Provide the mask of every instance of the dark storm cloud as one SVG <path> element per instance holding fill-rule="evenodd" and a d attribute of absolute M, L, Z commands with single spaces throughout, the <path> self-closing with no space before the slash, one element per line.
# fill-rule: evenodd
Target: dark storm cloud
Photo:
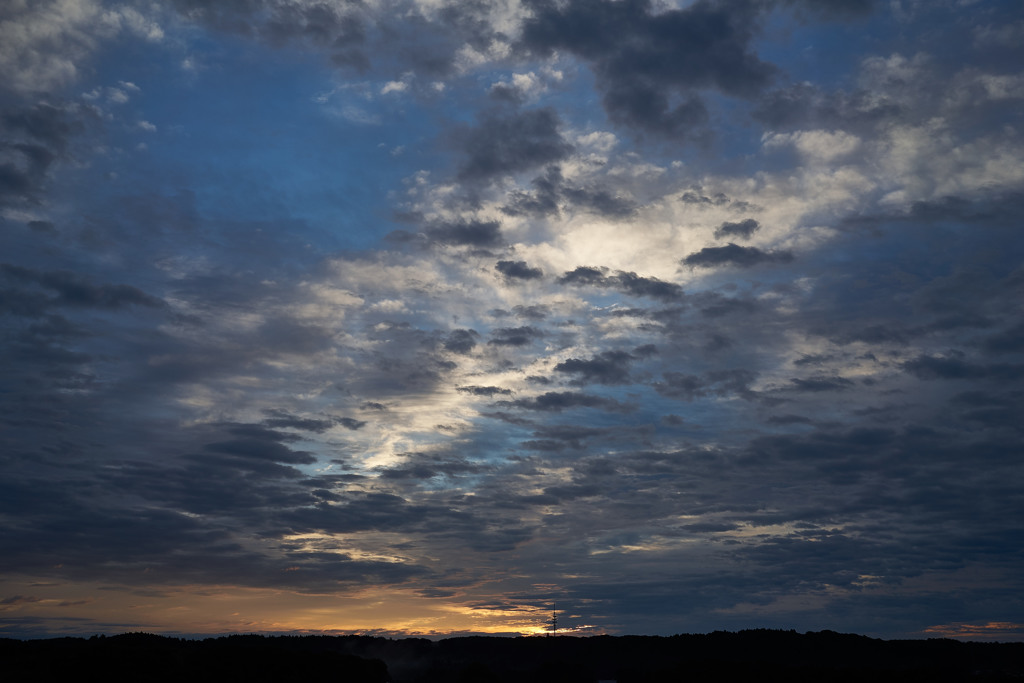
<path fill-rule="evenodd" d="M 798 415 L 787 414 L 787 415 L 772 416 L 765 421 L 771 424 L 785 425 L 802 424 L 813 424 L 813 420 L 807 417 Z"/>
<path fill-rule="evenodd" d="M 612 219 L 624 219 L 632 217 L 636 212 L 637 206 L 633 199 L 607 187 L 597 186 L 576 187 L 566 184 L 558 165 L 550 165 L 543 175 L 535 177 L 531 182 L 534 189 L 530 191 L 515 190 L 509 193 L 509 202 L 500 209 L 508 215 L 550 216 L 560 214 L 560 203 L 564 201 L 570 206 Z"/>
<path fill-rule="evenodd" d="M 380 492 L 347 492 L 344 504 L 297 508 L 289 511 L 281 520 L 295 533 L 311 533 L 344 534 L 370 530 L 414 534 L 428 534 L 434 542 L 443 544 L 450 540 L 462 548 L 466 547 L 487 552 L 508 550 L 528 538 L 532 532 L 509 518 L 502 526 L 492 525 L 489 520 L 478 514 L 463 500 L 454 505 L 445 505 L 442 498 L 430 503 L 416 503 L 402 496 Z M 406 465 L 393 468 L 388 484 L 414 486 L 440 475 L 471 474 L 482 471 L 482 467 L 447 453 L 425 454 L 408 454 Z"/>
<path fill-rule="evenodd" d="M 172 511 L 135 507 L 111 508 L 95 502 L 87 506 L 77 501 L 63 501 L 65 514 L 76 515 L 82 526 L 75 535 L 60 526 L 59 518 L 46 516 L 30 520 L 46 530 L 44 543 L 29 543 L 22 530 L 2 539 L 5 555 L 11 566 L 34 572 L 37 576 L 136 585 L 176 585 L 207 582 L 225 585 L 260 586 L 272 585 L 300 590 L 331 590 L 343 585 L 366 582 L 397 583 L 427 572 L 416 565 L 354 560 L 345 554 L 309 552 L 294 549 L 287 553 L 251 552 L 222 530 L 196 519 Z"/>
<path fill-rule="evenodd" d="M 805 392 L 818 392 L 839 391 L 851 388 L 854 384 L 851 380 L 838 376 L 817 376 L 809 378 L 794 378 L 790 380 L 793 385 L 795 390 Z"/>
<path fill-rule="evenodd" d="M 469 355 L 478 343 L 479 336 L 474 330 L 454 330 L 446 335 L 438 329 L 422 329 L 408 322 L 385 321 L 367 325 L 360 333 L 375 342 L 372 348 L 356 354 L 361 371 L 339 378 L 338 388 L 353 395 L 376 398 L 379 405 L 395 406 L 390 400 L 380 403 L 385 397 L 396 396 L 411 389 L 419 391 L 435 389 L 445 384 L 449 375 L 459 367 L 457 359 L 450 354 Z"/>
<path fill-rule="evenodd" d="M 390 241 L 399 244 L 417 244 L 423 246 L 437 245 L 446 246 L 465 246 L 483 249 L 502 246 L 504 242 L 501 231 L 501 223 L 494 221 L 459 220 L 451 222 L 430 224 L 420 233 L 413 233 L 402 230 L 392 232 L 385 237 Z"/>
<path fill-rule="evenodd" d="M 470 394 L 476 396 L 492 397 L 498 395 L 510 395 L 513 393 L 510 389 L 493 386 L 465 386 L 457 387 L 456 390 L 460 392 Z"/>
<path fill-rule="evenodd" d="M 590 63 L 604 96 L 604 107 L 614 121 L 649 132 L 675 136 L 684 135 L 708 121 L 707 109 L 695 91 L 712 88 L 729 95 L 747 97 L 755 94 L 769 82 L 776 69 L 758 58 L 751 48 L 759 12 L 754 4 L 698 2 L 684 9 L 655 12 L 649 0 L 630 0 L 622 2 L 571 0 L 565 4 L 536 0 L 532 17 L 524 21 L 521 43 L 526 50 L 541 55 L 567 50 Z"/>
<path fill-rule="evenodd" d="M 679 197 L 680 201 L 687 204 L 715 206 L 720 206 L 729 204 L 730 200 L 728 196 L 720 192 L 711 197 L 703 194 L 699 189 L 688 190 Z"/>
<path fill-rule="evenodd" d="M 500 224 L 496 221 L 466 221 L 432 226 L 426 231 L 431 240 L 442 244 L 481 247 L 489 247 L 500 246 L 503 242 L 500 230 Z"/>
<path fill-rule="evenodd" d="M 496 270 L 510 280 L 528 280 L 539 279 L 543 277 L 543 271 L 539 268 L 535 268 L 529 267 L 525 261 L 498 261 L 495 266 Z"/>
<path fill-rule="evenodd" d="M 268 409 L 263 412 L 269 416 L 267 419 L 263 420 L 262 424 L 272 428 L 290 428 L 317 433 L 322 433 L 334 426 L 334 420 L 330 419 L 303 418 L 290 414 L 286 411 L 278 409 Z"/>
<path fill-rule="evenodd" d="M 663 372 L 663 381 L 652 384 L 658 393 L 669 398 L 691 401 L 711 396 L 727 396 L 733 394 L 748 398 L 752 393 L 749 387 L 757 377 L 757 372 L 741 369 L 718 370 L 699 375 L 688 374 L 677 372 Z"/>
<path fill-rule="evenodd" d="M 358 430 L 365 426 L 367 422 L 348 417 L 330 417 L 325 419 L 300 417 L 290 414 L 286 411 L 278 409 L 267 409 L 262 411 L 270 417 L 262 421 L 262 425 L 273 428 L 288 428 L 322 434 L 335 426 L 340 425 L 349 430 L 354 431 Z"/>
<path fill-rule="evenodd" d="M 367 422 L 348 417 L 333 418 L 336 423 L 351 431 L 356 431 L 364 427 L 367 423 Z"/>
<path fill-rule="evenodd" d="M 579 386 L 593 383 L 609 385 L 630 383 L 629 366 L 636 358 L 625 351 L 605 351 L 594 356 L 588 360 L 571 358 L 558 364 L 554 367 L 555 371 L 577 376 L 570 383 Z"/>
<path fill-rule="evenodd" d="M 536 438 L 520 442 L 521 446 L 531 451 L 554 453 L 568 449 L 579 451 L 585 448 L 589 439 L 611 434 L 616 430 L 600 427 L 587 427 L 576 425 L 548 425 L 535 429 L 532 433 Z M 554 493 L 547 490 L 546 494 L 550 496 Z M 593 488 L 593 483 L 587 485 Z"/>
<path fill-rule="evenodd" d="M 213 29 L 261 39 L 276 47 L 291 43 L 306 43 L 328 52 L 330 61 L 338 66 L 366 69 L 370 66 L 369 58 L 361 48 L 366 39 L 366 29 L 362 20 L 353 12 L 347 12 L 349 6 L 331 6 L 325 3 L 303 4 L 270 3 L 265 0 L 230 0 L 226 2 L 210 3 L 199 0 L 172 0 L 173 6 L 189 20 L 207 25 Z"/>
<path fill-rule="evenodd" d="M 47 297 L 41 292 L 35 292 L 13 287 L 0 288 L 0 313 L 3 313 L 27 317 L 38 317 L 44 314 L 46 309 L 51 303 L 51 299 Z"/>
<path fill-rule="evenodd" d="M 9 264 L 0 264 L 0 273 L 7 281 L 27 285 L 34 285 L 53 295 L 41 299 L 34 291 L 8 290 L 3 293 L 3 299 L 13 302 L 22 297 L 27 297 L 32 300 L 37 314 L 42 312 L 41 306 L 52 306 L 74 308 L 91 308 L 115 310 L 130 306 L 140 306 L 156 308 L 165 306 L 163 301 L 129 285 L 96 284 L 83 275 L 67 271 L 38 271 Z"/>
<path fill-rule="evenodd" d="M 719 239 L 729 236 L 733 236 L 745 239 L 751 238 L 754 233 L 761 228 L 758 221 L 752 218 L 748 218 L 738 222 L 724 222 L 714 231 L 714 238 Z"/>
<path fill-rule="evenodd" d="M 963 222 L 990 228 L 1014 226 L 1024 206 L 1024 192 L 1017 190 L 987 192 L 973 196 L 945 195 L 936 199 L 915 201 L 904 211 L 855 214 L 843 219 L 842 227 L 875 229 L 889 225 L 908 225 L 912 226 L 924 224 L 939 225 Z"/>
<path fill-rule="evenodd" d="M 546 319 L 551 313 L 550 308 L 542 304 L 536 304 L 527 306 L 519 305 L 513 307 L 513 313 L 520 318 L 537 321 Z"/>
<path fill-rule="evenodd" d="M 908 123 L 912 125 L 938 114 L 968 125 L 992 126 L 1013 116 L 1019 101 L 1019 94 L 1004 93 L 996 96 L 984 86 L 984 72 L 990 69 L 1003 74 L 1013 61 L 1007 54 L 982 60 L 975 66 L 963 67 L 963 61 L 955 71 L 939 63 L 931 49 L 904 59 L 897 51 L 886 64 L 874 57 L 861 62 L 861 87 L 845 90 L 804 81 L 789 84 L 763 94 L 752 116 L 774 131 L 798 130 L 802 128 L 839 129 L 868 133 L 878 130 L 879 124 Z M 1011 17 L 1005 14 L 1009 6 L 990 5 L 974 20 L 947 26 L 945 37 L 966 47 L 981 26 L 980 21 L 1006 22 Z M 982 51 L 996 46 L 986 45 Z"/>
<path fill-rule="evenodd" d="M 778 251 L 766 252 L 754 247 L 745 247 L 730 243 L 722 247 L 706 247 L 697 252 L 690 254 L 681 260 L 681 264 L 694 268 L 712 268 L 720 266 L 735 266 L 743 268 L 748 268 L 767 263 L 790 263 L 793 259 L 793 255 L 786 251 Z"/>
<path fill-rule="evenodd" d="M 609 278 L 609 282 L 626 294 L 639 297 L 647 297 L 665 302 L 672 302 L 680 300 L 684 295 L 682 287 L 674 283 L 665 282 L 656 278 L 639 276 L 635 273 L 619 271 L 613 278 Z"/>
<path fill-rule="evenodd" d="M 957 409 L 959 418 L 984 425 L 991 428 L 1009 428 L 1019 431 L 1024 430 L 1024 424 L 1019 420 L 1019 416 L 1024 410 L 1024 392 L 1014 391 L 1003 393 L 997 393 L 989 391 L 967 391 L 953 396 L 949 403 Z"/>
<path fill-rule="evenodd" d="M 606 435 L 612 430 L 605 428 L 597 428 L 566 424 L 540 426 L 533 432 L 533 436 L 543 439 L 563 442 L 572 447 L 577 448 L 582 447 L 585 440 Z"/>
<path fill-rule="evenodd" d="M 581 407 L 592 408 L 600 408 L 613 412 L 632 412 L 633 407 L 605 397 L 589 394 L 570 392 L 548 392 L 535 397 L 518 399 L 502 403 L 507 405 L 533 411 L 552 412 L 559 412 L 563 410 Z"/>
<path fill-rule="evenodd" d="M 610 218 L 627 218 L 636 214 L 637 206 L 632 199 L 605 188 L 576 188 L 568 187 L 563 190 L 562 195 L 565 199 L 577 206 L 588 210 L 599 215 Z"/>
<path fill-rule="evenodd" d="M 260 29 L 260 34 L 272 44 L 281 45 L 294 41 L 306 41 L 318 47 L 328 48 L 333 64 L 363 68 L 369 65 L 366 56 L 358 48 L 366 41 L 366 31 L 363 21 L 353 14 L 341 14 L 338 8 L 323 3 L 310 5 L 277 5 L 266 22 Z M 202 8 L 208 12 L 209 4 Z"/>
<path fill-rule="evenodd" d="M 116 466 L 74 473 L 56 467 L 28 473 L 11 469 L 0 488 L 0 508 L 17 507 L 21 524 L 0 534 L 0 548 L 8 567 L 44 576 L 136 584 L 211 583 L 256 586 L 273 585 L 313 590 L 368 580 L 390 583 L 424 572 L 413 565 L 389 567 L 388 563 L 356 562 L 344 554 L 309 552 L 299 548 L 288 549 L 274 541 L 281 533 L 281 516 L 315 503 L 312 486 L 332 485 L 327 477 L 305 482 L 298 471 L 287 464 L 310 463 L 309 455 L 285 446 L 296 437 L 257 425 L 225 424 L 200 427 L 196 436 L 208 443 L 195 454 L 176 457 L 169 439 L 149 444 L 136 455 L 158 450 L 161 454 L 151 461 L 135 459 L 116 462 Z M 243 528 L 258 533 L 267 541 L 259 552 L 250 551 L 234 533 Z"/>
<path fill-rule="evenodd" d="M 55 226 L 52 222 L 48 221 L 33 220 L 28 222 L 27 224 L 30 229 L 36 232 L 43 233 L 55 234 L 57 231 Z"/>
<path fill-rule="evenodd" d="M 740 527 L 736 524 L 732 523 L 712 522 L 699 523 L 683 525 L 680 528 L 684 530 L 696 533 L 717 533 L 734 530 Z"/>
<path fill-rule="evenodd" d="M 518 190 L 512 191 L 509 196 L 509 203 L 501 208 L 502 212 L 511 215 L 545 216 L 558 214 L 563 180 L 561 169 L 558 165 L 550 165 L 543 175 L 535 177 L 531 182 L 534 189 L 529 192 Z"/>
<path fill-rule="evenodd" d="M 282 539 L 283 535 L 316 531 L 342 533 L 375 530 L 432 536 L 436 541 L 487 552 L 508 550 L 531 534 L 511 520 L 494 527 L 488 517 L 442 500 L 428 504 L 418 503 L 406 495 L 346 491 L 351 475 L 305 477 L 292 466 L 308 462 L 307 455 L 290 447 L 299 436 L 256 424 L 223 424 L 203 428 L 205 444 L 194 453 L 150 462 L 130 461 L 98 473 L 96 484 L 87 490 L 73 487 L 32 506 L 20 505 L 47 488 L 10 478 L 0 487 L 6 505 L 19 505 L 19 514 L 25 525 L 16 533 L 0 534 L 0 543 L 5 549 L 21 546 L 22 550 L 5 554 L 11 564 L 36 570 L 58 564 L 57 555 L 74 565 L 50 574 L 79 578 L 106 576 L 106 580 L 136 582 L 137 566 L 151 566 L 144 579 L 148 583 L 207 582 L 322 590 L 353 582 L 395 583 L 424 574 L 423 569 L 411 563 L 356 562 L 326 541 L 323 552 Z M 429 479 L 480 474 L 489 469 L 456 453 L 405 453 L 400 465 L 379 471 L 380 482 L 399 487 L 416 487 Z M 129 491 L 146 497 L 149 507 L 165 505 L 193 514 L 95 505 L 91 498 L 112 491 Z M 65 512 L 90 525 L 91 533 L 80 536 L 82 543 L 61 536 L 75 527 L 56 521 Z M 265 540 L 259 553 L 249 551 L 233 534 L 236 529 L 255 531 Z M 48 543 L 24 543 L 34 524 L 46 526 Z M 87 558 L 87 552 L 103 558 L 102 567 Z M 156 531 L 160 542 L 141 536 Z"/>
<path fill-rule="evenodd" d="M 805 309 L 815 313 L 807 318 L 808 330 L 841 345 L 867 344 L 874 353 L 917 344 L 932 350 L 924 356 L 948 359 L 945 370 L 927 370 L 927 360 L 909 366 L 921 375 L 966 372 L 962 364 L 977 365 L 972 371 L 985 373 L 1000 345 L 989 347 L 985 341 L 994 338 L 1012 347 L 1015 319 L 1007 314 L 1007 301 L 1020 295 L 1014 272 L 1020 267 L 1020 246 L 1004 240 L 1022 207 L 1016 193 L 985 193 L 964 201 L 949 197 L 908 206 L 906 211 L 852 216 L 841 226 L 845 236 L 825 252 L 818 252 L 809 265 L 818 280 L 814 292 L 803 300 Z M 974 350 L 975 355 L 959 358 L 948 349 Z M 1004 246 L 995 252 L 984 245 L 997 241 Z M 927 254 L 919 250 L 922 243 L 930 244 Z M 1013 364 L 1013 357 L 998 359 Z"/>
<path fill-rule="evenodd" d="M 491 345 L 517 347 L 529 345 L 535 340 L 544 336 L 544 332 L 537 328 L 530 326 L 522 326 L 514 328 L 497 328 L 492 331 L 492 337 L 487 343 Z"/>
<path fill-rule="evenodd" d="M 572 271 L 568 271 L 559 278 L 559 283 L 563 284 L 604 286 L 608 280 L 606 268 L 597 268 L 585 266 L 580 266 Z"/>
<path fill-rule="evenodd" d="M 551 313 L 550 307 L 542 304 L 534 304 L 526 306 L 522 305 L 517 305 L 513 307 L 512 311 L 501 309 L 494 309 L 490 311 L 491 315 L 497 318 L 503 318 L 513 316 L 523 319 L 537 321 L 545 320 Z"/>
<path fill-rule="evenodd" d="M 274 462 L 292 464 L 311 464 L 317 460 L 308 452 L 294 451 L 277 441 L 252 438 L 245 438 L 213 443 L 205 446 L 205 450 L 237 457 L 263 459 Z"/>
<path fill-rule="evenodd" d="M 863 17 L 871 13 L 875 8 L 876 0 L 782 0 L 778 4 L 795 7 L 799 11 L 801 10 L 829 18 L 850 18 Z"/>
<path fill-rule="evenodd" d="M 903 368 L 911 374 L 922 380 L 973 380 L 989 378 L 999 381 L 1012 381 L 1024 376 L 1024 364 L 991 364 L 977 363 L 967 360 L 962 352 L 953 352 L 944 356 L 921 355 L 904 363 Z"/>
<path fill-rule="evenodd" d="M 19 108 L 8 108 L 0 113 L 0 207 L 14 205 L 39 202 L 51 169 L 60 159 L 64 158 L 71 138 L 85 129 L 81 120 L 76 120 L 67 110 L 45 103 L 40 103 Z"/>
<path fill-rule="evenodd" d="M 666 302 L 673 302 L 681 300 L 685 295 L 682 287 L 676 284 L 663 281 L 656 278 L 640 276 L 633 272 L 618 271 L 613 275 L 608 275 L 607 268 L 597 268 L 585 266 L 580 266 L 573 270 L 565 273 L 557 280 L 561 284 L 592 286 L 615 289 L 627 295 L 639 297 L 647 297 Z"/>
<path fill-rule="evenodd" d="M 459 179 L 466 183 L 486 182 L 498 176 L 525 171 L 538 166 L 561 160 L 569 155 L 573 148 L 562 136 L 559 129 L 561 124 L 559 116 L 552 108 L 534 110 L 489 112 L 482 115 L 477 126 L 464 128 L 458 131 L 457 139 L 465 158 L 458 172 Z"/>
<path fill-rule="evenodd" d="M 475 330 L 463 329 L 456 329 L 448 334 L 443 343 L 444 348 L 455 353 L 464 354 L 469 353 L 477 346 L 480 335 Z"/>
<path fill-rule="evenodd" d="M 475 474 L 486 470 L 487 468 L 477 463 L 471 462 L 464 458 L 451 453 L 441 452 L 439 453 L 416 453 L 404 454 L 402 464 L 381 469 L 381 475 L 384 479 L 399 480 L 417 480 L 422 481 L 441 476 L 448 477 L 454 477 L 465 474 Z"/>
<path fill-rule="evenodd" d="M 884 344 L 906 345 L 915 334 L 911 331 L 902 329 L 896 323 L 868 325 L 849 331 L 841 335 L 835 335 L 831 338 L 838 343 L 864 342 L 875 345 Z M 925 332 L 920 330 L 917 334 Z"/>
<path fill-rule="evenodd" d="M 752 114 L 754 118 L 774 130 L 793 130 L 808 126 L 823 126 L 842 129 L 870 128 L 884 121 L 898 119 L 907 115 L 904 105 L 864 90 L 829 92 L 807 82 L 791 85 L 765 93 Z"/>
<path fill-rule="evenodd" d="M 280 353 L 305 355 L 315 353 L 329 347 L 333 332 L 327 327 L 297 320 L 285 315 L 281 315 L 268 318 L 259 328 L 255 336 L 260 340 L 260 348 L 254 350 L 259 353 Z"/>
<path fill-rule="evenodd" d="M 988 351 L 1000 354 L 1010 354 L 1024 352 L 1024 322 L 1020 322 L 998 333 L 985 338 L 983 342 L 983 347 Z"/>

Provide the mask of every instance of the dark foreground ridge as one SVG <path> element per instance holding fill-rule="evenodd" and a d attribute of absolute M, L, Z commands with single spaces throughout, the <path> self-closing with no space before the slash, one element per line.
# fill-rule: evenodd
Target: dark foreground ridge
<path fill-rule="evenodd" d="M 794 631 L 749 630 L 665 637 L 627 636 L 498 638 L 494 637 L 460 637 L 437 641 L 415 638 L 394 639 L 363 636 L 283 636 L 237 635 L 194 641 L 134 632 L 113 637 L 69 638 L 24 641 L 0 638 L 0 661 L 5 680 L 16 681 L 274 681 L 368 683 L 486 683 L 595 683 L 602 681 L 633 683 L 759 681 L 816 682 L 905 681 L 1024 681 L 1024 643 L 967 643 L 944 639 L 889 641 L 829 631 L 800 634 Z"/>

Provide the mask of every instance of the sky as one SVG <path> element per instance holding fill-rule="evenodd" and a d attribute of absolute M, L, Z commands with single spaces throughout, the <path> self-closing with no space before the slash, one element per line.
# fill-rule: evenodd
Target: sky
<path fill-rule="evenodd" d="M 564 633 L 664 635 L 750 628 L 829 629 L 885 638 L 1024 639 L 1024 9 L 1017 0 L 223 0 L 9 0 L 0 5 L 0 638 L 115 633 L 319 632 L 412 635 L 540 633 L 554 606 Z"/>

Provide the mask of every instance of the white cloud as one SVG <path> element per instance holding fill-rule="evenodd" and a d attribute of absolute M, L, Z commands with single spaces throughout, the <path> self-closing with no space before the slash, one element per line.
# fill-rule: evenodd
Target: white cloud
<path fill-rule="evenodd" d="M 829 163 L 856 150 L 860 145 L 860 140 L 857 136 L 841 131 L 810 130 L 784 134 L 776 133 L 770 133 L 765 135 L 763 139 L 764 146 L 769 149 L 787 146 L 791 146 L 797 150 L 805 162 L 817 164 Z"/>
<path fill-rule="evenodd" d="M 0 78 L 10 87 L 23 92 L 39 92 L 63 87 L 75 81 L 79 74 L 79 66 L 90 58 L 103 41 L 111 39 L 125 29 L 148 40 L 159 40 L 163 34 L 155 19 L 147 17 L 131 7 L 107 9 L 97 0 L 8 0 L 0 26 Z"/>
<path fill-rule="evenodd" d="M 546 67 L 537 72 L 533 71 L 522 73 L 513 73 L 510 78 L 503 79 L 492 84 L 492 90 L 499 87 L 513 90 L 518 93 L 520 97 L 527 101 L 535 101 L 548 91 L 553 83 L 560 82 L 563 78 L 563 72 Z"/>

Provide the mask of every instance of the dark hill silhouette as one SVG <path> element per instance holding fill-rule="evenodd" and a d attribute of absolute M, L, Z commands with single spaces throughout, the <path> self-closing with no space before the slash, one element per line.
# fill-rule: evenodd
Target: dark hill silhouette
<path fill-rule="evenodd" d="M 485 683 L 593 683 L 604 679 L 621 683 L 729 681 L 850 682 L 859 681 L 1024 682 L 1024 643 L 973 643 L 941 639 L 890 641 L 828 631 L 805 633 L 765 629 L 665 637 L 627 636 L 499 638 L 495 637 L 458 637 L 435 642 L 419 638 L 394 639 L 362 636 L 283 636 L 237 635 L 194 641 L 135 632 L 112 637 L 64 638 L 25 641 L 0 639 L 0 654 L 5 680 L 59 681 L 85 678 L 109 681 L 337 681 L 341 683 Z"/>

